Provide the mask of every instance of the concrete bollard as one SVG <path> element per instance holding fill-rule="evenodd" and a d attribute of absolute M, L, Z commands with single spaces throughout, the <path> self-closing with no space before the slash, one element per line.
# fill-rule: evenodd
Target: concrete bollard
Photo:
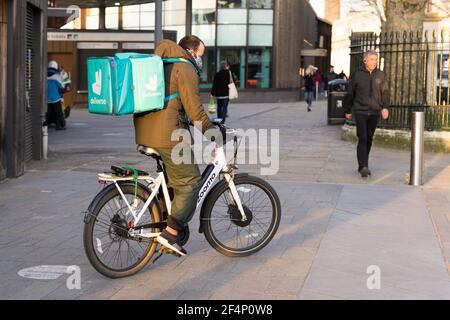
<path fill-rule="evenodd" d="M 48 126 L 43 126 L 42 129 L 43 139 L 43 145 L 42 143 L 43 149 L 43 159 L 46 160 L 47 160 L 48 150 Z"/>

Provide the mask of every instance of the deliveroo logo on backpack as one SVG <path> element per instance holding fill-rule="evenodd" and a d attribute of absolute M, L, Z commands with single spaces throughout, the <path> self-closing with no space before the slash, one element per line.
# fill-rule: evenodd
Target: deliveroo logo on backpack
<path fill-rule="evenodd" d="M 149 81 L 145 86 L 145 87 L 147 90 L 147 91 L 144 95 L 144 97 L 151 97 L 160 96 L 161 94 L 162 93 L 158 91 L 158 77 L 156 74 L 154 75 L 149 76 Z"/>
<path fill-rule="evenodd" d="M 100 69 L 95 72 L 95 80 L 96 80 L 94 84 L 92 84 L 92 89 L 93 93 L 99 96 L 101 96 L 102 88 L 102 70 Z M 89 102 L 93 105 L 106 105 L 106 99 L 102 99 L 92 98 Z"/>
<path fill-rule="evenodd" d="M 154 76 L 150 76 L 149 81 L 149 82 L 146 86 L 146 88 L 150 91 L 156 91 L 157 89 L 157 75 L 152 75 Z"/>

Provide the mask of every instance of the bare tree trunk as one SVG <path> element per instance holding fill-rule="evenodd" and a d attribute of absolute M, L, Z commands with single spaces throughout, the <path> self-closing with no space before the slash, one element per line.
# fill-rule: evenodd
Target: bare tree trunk
<path fill-rule="evenodd" d="M 400 30 L 409 31 L 419 31 L 423 29 L 423 23 L 425 16 L 425 8 L 429 0 L 386 0 L 385 8 L 386 16 L 386 21 L 383 21 L 382 26 L 383 32 L 400 31 Z"/>
<path fill-rule="evenodd" d="M 396 105 L 405 105 L 420 104 L 424 103 L 425 97 L 422 84 L 425 81 L 423 72 L 424 64 L 422 37 L 423 24 L 425 16 L 425 10 L 428 0 L 386 0 L 385 5 L 386 21 L 382 21 L 382 33 L 380 41 L 380 50 L 387 81 L 390 89 L 390 96 L 391 104 Z"/>

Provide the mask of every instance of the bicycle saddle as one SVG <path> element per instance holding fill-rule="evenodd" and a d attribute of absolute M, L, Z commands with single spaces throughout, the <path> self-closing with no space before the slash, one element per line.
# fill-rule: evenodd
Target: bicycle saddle
<path fill-rule="evenodd" d="M 161 159 L 160 155 L 157 151 L 152 148 L 141 145 L 138 145 L 137 149 L 140 153 L 145 155 L 148 156 L 152 157 L 156 159 Z"/>

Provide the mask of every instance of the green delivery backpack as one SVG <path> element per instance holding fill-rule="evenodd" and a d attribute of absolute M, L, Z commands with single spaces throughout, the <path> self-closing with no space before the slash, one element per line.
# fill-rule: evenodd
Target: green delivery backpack
<path fill-rule="evenodd" d="M 91 113 L 111 115 L 126 115 L 152 111 L 163 110 L 165 102 L 179 96 L 179 92 L 165 98 L 164 64 L 182 62 L 191 64 L 195 68 L 189 60 L 178 58 L 166 58 L 162 59 L 156 55 L 133 53 L 116 53 L 114 57 L 90 57 L 87 62 L 88 68 L 88 109 Z"/>

